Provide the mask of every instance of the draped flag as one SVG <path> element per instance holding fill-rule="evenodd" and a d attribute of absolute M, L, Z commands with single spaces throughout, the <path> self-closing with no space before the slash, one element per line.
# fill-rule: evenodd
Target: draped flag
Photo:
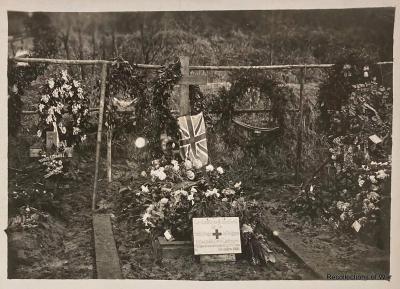
<path fill-rule="evenodd" d="M 208 152 L 207 145 L 206 132 L 203 114 L 201 112 L 200 114 L 189 116 L 191 115 L 178 117 L 179 130 L 181 135 L 180 144 L 180 154 L 183 159 L 188 159 L 194 162 L 194 160 L 200 160 L 203 166 L 208 163 Z"/>

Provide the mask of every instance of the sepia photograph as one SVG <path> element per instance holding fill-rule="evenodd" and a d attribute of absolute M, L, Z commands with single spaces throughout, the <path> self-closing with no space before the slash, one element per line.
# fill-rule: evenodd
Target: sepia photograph
<path fill-rule="evenodd" d="M 394 271 L 391 265 L 391 236 L 392 164 L 393 84 L 395 7 L 370 7 L 331 9 L 290 9 L 190 10 L 71 12 L 42 11 L 39 4 L 36 10 L 8 10 L 7 89 L 7 226 L 5 230 L 7 241 L 7 279 L 105 279 L 206 281 L 287 280 L 379 280 L 388 284 Z"/>

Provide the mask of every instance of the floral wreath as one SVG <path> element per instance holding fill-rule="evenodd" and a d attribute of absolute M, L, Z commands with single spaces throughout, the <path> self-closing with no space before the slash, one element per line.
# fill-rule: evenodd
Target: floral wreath
<path fill-rule="evenodd" d="M 52 77 L 48 79 L 46 84 L 42 87 L 42 96 L 38 107 L 40 119 L 38 127 L 37 136 L 45 140 L 47 131 L 57 131 L 59 139 L 59 143 L 57 149 L 61 150 L 66 147 L 81 143 L 87 138 L 83 131 L 88 121 L 89 111 L 89 100 L 84 96 L 84 92 L 79 81 L 75 80 L 68 74 L 66 70 L 63 70 Z"/>

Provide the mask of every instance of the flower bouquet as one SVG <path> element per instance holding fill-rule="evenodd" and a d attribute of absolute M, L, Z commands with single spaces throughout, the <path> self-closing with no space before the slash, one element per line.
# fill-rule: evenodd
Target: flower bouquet
<path fill-rule="evenodd" d="M 241 242 L 246 245 L 251 246 L 260 241 L 261 234 L 255 233 L 260 223 L 262 210 L 255 201 L 247 200 L 240 181 L 233 181 L 221 166 L 215 168 L 212 164 L 202 167 L 201 162 L 193 162 L 186 160 L 180 163 L 174 159 L 170 162 L 155 159 L 148 170 L 141 171 L 141 182 L 134 188 L 129 187 L 125 191 L 133 191 L 134 201 L 125 198 L 125 206 L 120 208 L 122 217 L 130 217 L 135 216 L 132 221 L 135 222 L 135 226 L 145 230 L 152 239 L 163 236 L 168 240 L 192 240 L 193 231 L 192 224 L 192 217 L 239 217 L 240 226 L 246 228 L 245 233 L 248 241 L 252 238 L 252 242 Z M 258 251 L 264 251 L 267 245 L 258 247 Z M 252 252 L 256 255 L 257 250 L 246 250 L 242 252 Z M 257 260 L 256 256 L 251 256 L 254 260 Z M 262 253 L 257 256 L 265 256 Z"/>

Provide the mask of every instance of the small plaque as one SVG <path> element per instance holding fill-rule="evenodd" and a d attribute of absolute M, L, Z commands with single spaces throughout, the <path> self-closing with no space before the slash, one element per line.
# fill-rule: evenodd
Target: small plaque
<path fill-rule="evenodd" d="M 371 135 L 369 138 L 370 140 L 376 144 L 380 143 L 381 141 L 382 143 L 382 139 L 378 137 L 378 136 L 374 134 L 375 135 Z"/>
<path fill-rule="evenodd" d="M 46 134 L 46 149 L 49 150 L 53 148 L 54 147 L 58 147 L 59 142 L 58 137 L 58 136 L 57 132 L 51 131 L 47 131 Z"/>
<path fill-rule="evenodd" d="M 239 217 L 216 217 L 214 218 L 193 218 L 194 255 L 221 254 L 230 254 L 241 253 L 240 231 L 239 224 Z"/>

